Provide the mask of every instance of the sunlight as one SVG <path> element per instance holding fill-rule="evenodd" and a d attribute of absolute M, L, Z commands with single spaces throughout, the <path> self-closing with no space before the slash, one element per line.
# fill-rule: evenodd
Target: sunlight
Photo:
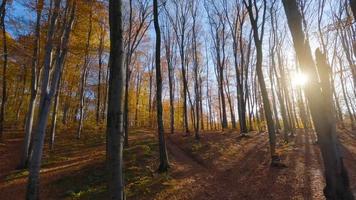
<path fill-rule="evenodd" d="M 297 72 L 297 74 L 296 72 L 292 78 L 292 84 L 295 86 L 299 86 L 303 87 L 308 81 L 308 76 L 305 74 L 301 72 Z"/>

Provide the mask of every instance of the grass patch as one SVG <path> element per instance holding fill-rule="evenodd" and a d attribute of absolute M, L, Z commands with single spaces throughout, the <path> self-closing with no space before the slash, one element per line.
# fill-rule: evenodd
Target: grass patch
<path fill-rule="evenodd" d="M 6 176 L 5 180 L 8 181 L 14 180 L 15 179 L 22 178 L 28 176 L 29 172 L 27 169 L 22 169 L 24 170 L 18 170 Z"/>
<path fill-rule="evenodd" d="M 128 199 L 140 199 L 144 196 L 145 199 L 152 197 L 157 193 L 164 189 L 172 186 L 166 183 L 170 181 L 171 177 L 167 174 L 157 174 L 156 172 L 159 162 L 158 145 L 157 138 L 148 131 L 130 130 L 130 136 L 142 134 L 143 137 L 139 137 L 130 141 L 130 146 L 124 149 L 124 172 L 125 194 Z M 57 199 L 59 194 L 61 199 L 108 199 L 107 178 L 107 171 L 105 161 L 95 164 L 90 164 L 68 176 L 65 176 L 49 186 L 57 189 L 55 191 L 61 190 L 57 194 L 53 194 Z M 61 152 L 65 150 L 67 156 L 79 146 L 84 151 L 103 140 L 101 145 L 105 144 L 105 134 L 103 138 L 100 135 L 93 133 L 93 138 L 84 137 L 80 140 L 70 141 L 71 145 L 63 144 L 63 146 L 56 148 Z M 62 155 L 57 155 L 53 152 L 47 158 L 46 164 L 64 161 Z M 76 147 L 71 147 L 75 142 L 80 144 L 74 144 Z"/>

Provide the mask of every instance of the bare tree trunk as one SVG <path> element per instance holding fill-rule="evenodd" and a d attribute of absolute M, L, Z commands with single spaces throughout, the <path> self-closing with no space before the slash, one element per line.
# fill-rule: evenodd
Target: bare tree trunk
<path fill-rule="evenodd" d="M 204 122 L 203 107 L 203 103 L 202 84 L 203 84 L 201 75 L 199 75 L 199 97 L 200 111 L 201 121 L 200 119 L 201 125 L 201 130 L 204 130 L 205 129 Z"/>
<path fill-rule="evenodd" d="M 50 132 L 51 135 L 49 145 L 50 143 L 50 150 L 53 150 L 54 148 L 55 137 L 56 131 L 57 117 L 57 113 L 59 102 L 59 97 L 61 81 L 60 79 L 57 88 L 57 90 L 55 96 L 52 114 L 52 118 Z M 58 78 L 61 79 L 61 78 L 62 77 Z"/>
<path fill-rule="evenodd" d="M 351 9 L 353 13 L 355 22 L 356 20 L 356 0 L 349 0 L 350 2 Z"/>
<path fill-rule="evenodd" d="M 156 83 L 157 99 L 156 103 L 157 109 L 157 118 L 159 143 L 160 163 L 158 171 L 161 172 L 165 172 L 167 171 L 169 167 L 168 156 L 166 147 L 166 143 L 164 135 L 164 129 L 162 115 L 162 81 L 161 70 L 160 61 L 161 39 L 159 23 L 158 14 L 158 4 L 157 0 L 153 0 L 153 9 L 154 25 L 156 36 L 155 60 L 156 70 Z"/>
<path fill-rule="evenodd" d="M 225 77 L 226 81 L 226 89 L 225 91 L 227 95 L 227 98 L 229 106 L 231 119 L 232 127 L 234 129 L 236 129 L 236 121 L 234 113 L 234 110 L 232 102 L 232 98 L 230 92 L 229 83 L 228 78 L 226 73 L 226 79 Z"/>
<path fill-rule="evenodd" d="M 175 129 L 174 124 L 174 88 L 173 84 L 174 80 L 174 75 L 173 58 L 173 47 L 172 42 L 173 36 L 172 38 L 171 30 L 168 24 L 169 23 L 167 23 L 164 29 L 165 30 L 163 36 L 164 43 L 165 49 L 165 55 L 167 63 L 168 69 L 168 76 L 169 92 L 170 112 L 170 133 L 173 134 Z"/>
<path fill-rule="evenodd" d="M 340 76 L 342 92 L 344 97 L 345 104 L 348 112 L 351 124 L 352 131 L 353 130 L 356 128 L 355 121 L 353 114 L 351 110 L 351 107 L 348 100 L 347 91 L 346 93 L 344 78 L 343 65 L 342 61 L 340 57 L 338 57 L 340 68 Z"/>
<path fill-rule="evenodd" d="M 79 122 L 77 132 L 77 139 L 80 139 L 83 125 L 84 110 L 85 92 L 86 83 L 88 70 L 89 60 L 89 53 L 90 43 L 92 31 L 92 24 L 93 10 L 92 5 L 90 5 L 89 22 L 89 27 L 86 44 L 85 51 L 85 55 L 83 67 L 81 76 L 80 89 L 80 96 L 79 115 Z"/>
<path fill-rule="evenodd" d="M 102 60 L 104 47 L 104 43 L 105 31 L 103 23 L 101 21 L 100 28 L 100 35 L 98 53 L 98 57 L 99 55 L 98 62 L 99 66 L 98 77 L 97 94 L 97 98 L 96 115 L 96 121 L 97 125 L 98 125 L 101 119 L 100 115 L 101 113 L 100 109 L 101 107 L 101 89 L 102 71 Z M 106 102 L 103 103 L 106 104 Z"/>
<path fill-rule="evenodd" d="M 151 120 L 152 116 L 152 91 L 153 79 L 152 81 L 153 77 L 153 69 L 154 67 L 153 64 L 149 72 L 149 103 L 148 107 L 149 111 L 149 119 L 150 117 L 149 123 L 149 127 L 153 128 L 152 127 L 152 118 Z"/>
<path fill-rule="evenodd" d="M 109 66 L 110 72 L 108 101 L 107 124 L 107 158 L 109 185 L 110 199 L 117 200 L 122 200 L 124 199 L 123 168 L 123 151 L 124 135 L 125 133 L 123 129 L 123 103 L 125 71 L 123 63 L 124 56 L 123 37 L 122 4 L 122 0 L 109 0 L 109 13 L 110 35 L 110 51 Z"/>
<path fill-rule="evenodd" d="M 136 98 L 135 113 L 135 127 L 138 127 L 139 126 L 138 121 L 138 110 L 140 95 L 141 82 L 142 78 L 139 73 L 138 71 L 137 73 L 136 88 Z"/>
<path fill-rule="evenodd" d="M 196 20 L 198 7 L 197 6 L 197 2 L 193 1 L 191 7 L 192 16 L 193 22 L 192 28 L 193 52 L 193 58 L 194 72 L 194 76 L 195 84 L 194 82 L 195 100 L 195 121 L 194 125 L 195 129 L 195 139 L 198 140 L 200 139 L 199 129 L 200 129 L 200 109 L 200 100 L 199 87 L 200 89 L 199 82 L 199 66 L 197 40 Z"/>
<path fill-rule="evenodd" d="M 3 0 L 1 5 L 0 8 L 0 25 L 2 30 L 3 40 L 3 60 L 2 89 L 1 105 L 0 112 L 0 142 L 2 142 L 3 138 L 4 123 L 5 115 L 5 108 L 7 100 L 7 74 L 8 56 L 7 43 L 5 22 L 6 8 L 7 0 Z"/>
<path fill-rule="evenodd" d="M 22 90 L 21 89 L 21 94 L 19 98 L 19 102 L 17 106 L 16 115 L 16 121 L 19 121 L 21 110 L 22 112 L 22 106 L 24 102 L 25 98 L 26 85 L 27 81 L 27 66 L 26 68 L 23 64 L 22 84 L 22 88 L 20 87 Z"/>
<path fill-rule="evenodd" d="M 33 121 L 35 109 L 36 100 L 37 96 L 38 82 L 37 83 L 38 77 L 38 69 L 37 71 L 38 66 L 40 39 L 40 23 L 43 6 L 43 0 L 38 0 L 37 3 L 37 14 L 36 19 L 35 36 L 33 53 L 32 57 L 31 70 L 31 94 L 28 107 L 28 111 L 26 116 L 25 129 L 25 135 L 22 150 L 22 155 L 20 163 L 18 167 L 18 168 L 22 169 L 26 167 L 27 167 L 29 158 L 29 150 L 31 139 L 33 125 Z"/>
<path fill-rule="evenodd" d="M 50 22 L 47 35 L 47 39 L 45 55 L 44 69 L 42 79 L 41 101 L 40 101 L 37 126 L 36 130 L 37 132 L 34 138 L 33 147 L 31 154 L 31 159 L 29 167 L 29 175 L 27 189 L 26 199 L 33 200 L 37 200 L 39 197 L 39 176 L 46 129 L 51 103 L 54 95 L 55 95 L 61 72 L 63 68 L 63 63 L 68 50 L 67 47 L 71 30 L 73 25 L 76 7 L 76 1 L 70 1 L 66 2 L 71 6 L 67 6 L 68 12 L 66 11 L 70 16 L 64 17 L 69 20 L 64 24 L 60 42 L 61 44 L 61 51 L 56 58 L 50 84 L 49 81 L 49 75 L 51 63 L 51 54 L 53 46 L 53 39 L 57 18 L 60 11 L 60 0 L 55 0 L 54 3 L 53 13 Z"/>
<path fill-rule="evenodd" d="M 263 1 L 263 7 L 262 26 L 261 35 L 259 35 L 259 30 L 257 22 L 257 15 L 255 18 L 253 11 L 252 2 L 253 1 L 249 0 L 248 5 L 245 0 L 244 1 L 247 8 L 252 26 L 257 55 L 256 66 L 256 70 L 257 76 L 261 91 L 264 111 L 265 117 L 266 117 L 269 136 L 270 150 L 272 161 L 272 165 L 274 165 L 276 160 L 275 148 L 276 144 L 275 127 L 272 116 L 272 113 L 269 100 L 262 69 L 262 60 L 263 54 L 262 49 L 262 45 L 264 30 L 265 19 L 266 9 L 266 0 Z M 257 9 L 256 1 L 254 2 L 255 9 Z M 255 14 L 258 15 L 258 13 Z"/>
<path fill-rule="evenodd" d="M 302 20 L 296 0 L 282 0 L 288 23 L 289 28 L 291 32 L 295 49 L 299 63 L 303 70 L 309 75 L 310 84 L 304 88 L 305 95 L 306 95 L 314 124 L 318 137 L 320 147 L 324 163 L 325 171 L 326 186 L 324 189 L 324 195 L 329 200 L 350 200 L 354 199 L 353 195 L 350 189 L 348 176 L 339 148 L 339 142 L 336 136 L 336 130 L 332 102 L 331 88 L 329 78 L 330 74 L 329 73 L 330 67 L 326 62 L 325 56 L 318 51 L 316 53 L 317 65 L 315 65 L 311 52 L 309 44 L 305 37 L 302 26 Z M 318 83 L 318 73 L 320 77 L 321 84 Z M 314 66 L 317 66 L 319 73 L 317 71 Z"/>

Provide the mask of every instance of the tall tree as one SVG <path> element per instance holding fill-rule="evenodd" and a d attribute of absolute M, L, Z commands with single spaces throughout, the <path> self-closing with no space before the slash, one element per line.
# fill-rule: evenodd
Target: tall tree
<path fill-rule="evenodd" d="M 292 37 L 297 58 L 304 73 L 307 73 L 310 78 L 310 84 L 304 88 L 304 92 L 307 99 L 310 110 L 317 135 L 324 163 L 326 186 L 324 189 L 324 194 L 327 199 L 334 200 L 338 199 L 343 200 L 350 200 L 354 199 L 353 195 L 350 189 L 348 175 L 345 167 L 343 163 L 343 159 L 340 152 L 339 143 L 336 134 L 336 129 L 333 111 L 330 81 L 329 80 L 329 68 L 324 55 L 319 51 L 316 52 L 316 56 L 317 64 L 315 64 L 311 53 L 311 51 L 308 40 L 306 40 L 302 25 L 302 18 L 296 0 L 282 0 L 289 27 Z M 320 84 L 318 81 L 318 73 L 320 78 Z"/>
<path fill-rule="evenodd" d="M 128 146 L 128 139 L 129 133 L 128 135 L 129 121 L 129 87 L 132 71 L 133 59 L 133 55 L 136 51 L 145 35 L 150 25 L 152 20 L 149 20 L 151 13 L 149 9 L 149 0 L 139 0 L 135 1 L 129 0 L 129 21 L 127 33 L 129 35 L 125 38 L 124 45 L 126 52 L 125 62 L 124 60 L 126 70 L 125 89 L 124 110 L 125 108 L 124 115 L 124 119 L 125 141 L 125 145 Z M 139 4 L 138 13 L 135 18 L 134 11 L 134 4 L 135 2 Z"/>
<path fill-rule="evenodd" d="M 179 50 L 182 77 L 183 87 L 183 94 L 182 92 L 183 100 L 183 111 L 184 129 L 185 133 L 188 134 L 190 133 L 189 129 L 188 118 L 187 98 L 188 92 L 188 84 L 186 68 L 186 51 L 188 39 L 187 38 L 188 34 L 189 10 L 189 4 L 184 1 L 180 0 L 173 0 L 173 6 L 175 15 L 171 14 L 170 13 L 166 6 L 165 7 L 166 12 L 169 19 L 172 25 L 176 38 Z"/>
<path fill-rule="evenodd" d="M 200 119 L 200 94 L 199 90 L 200 86 L 199 77 L 199 63 L 198 50 L 198 46 L 197 42 L 198 38 L 197 33 L 198 35 L 197 26 L 197 21 L 198 7 L 199 1 L 197 0 L 196 1 L 192 1 L 191 8 L 192 22 L 192 35 L 193 63 L 194 78 L 195 82 L 194 81 L 195 101 L 195 122 L 194 126 L 195 132 L 195 139 L 199 140 L 200 136 L 199 132 L 200 126 Z"/>
<path fill-rule="evenodd" d="M 53 61 L 53 71 L 50 78 L 51 57 L 53 46 L 53 38 L 56 27 L 58 16 L 59 16 L 61 0 L 55 0 L 53 9 L 47 34 L 47 38 L 45 50 L 45 58 L 42 76 L 41 82 L 42 80 L 41 96 L 36 127 L 36 133 L 33 142 L 33 148 L 31 152 L 31 160 L 29 164 L 29 174 L 26 198 L 30 200 L 35 200 L 39 198 L 39 175 L 41 164 L 45 135 L 52 100 L 55 95 L 59 81 L 60 75 L 63 69 L 63 64 L 69 47 L 67 47 L 75 16 L 76 6 L 77 5 L 75 0 L 68 0 L 64 17 L 63 25 L 59 31 L 61 34 L 60 41 L 60 46 L 61 50 Z"/>
<path fill-rule="evenodd" d="M 158 4 L 157 0 L 153 0 L 153 9 L 154 27 L 156 35 L 155 59 L 156 73 L 156 92 L 157 100 L 156 98 L 157 114 L 158 135 L 159 143 L 159 151 L 160 163 L 158 171 L 161 172 L 165 172 L 167 171 L 169 167 L 168 156 L 167 152 L 166 145 L 162 115 L 163 108 L 162 105 L 162 83 L 161 66 L 160 61 L 161 53 L 160 55 L 161 47 L 161 39 L 158 14 Z"/>
<path fill-rule="evenodd" d="M 175 126 L 174 109 L 174 82 L 174 68 L 173 64 L 174 54 L 174 45 L 172 40 L 174 39 L 172 36 L 170 25 L 169 26 L 168 21 L 166 21 L 166 23 L 164 27 L 163 36 L 165 50 L 165 54 L 168 70 L 168 80 L 169 88 L 170 108 L 170 130 L 171 134 L 173 134 L 175 129 L 174 126 Z M 151 76 L 150 79 L 151 81 Z"/>
<path fill-rule="evenodd" d="M 109 0 L 109 13 L 110 35 L 110 50 L 109 67 L 110 71 L 109 84 L 108 105 L 107 120 L 107 155 L 108 175 L 109 179 L 108 181 L 110 196 L 111 199 L 116 200 L 124 200 L 123 167 L 123 149 L 125 134 L 123 127 L 123 114 L 124 110 L 123 106 L 125 73 L 124 65 L 123 61 L 124 57 L 123 34 L 123 27 L 122 4 L 122 0 Z"/>
<path fill-rule="evenodd" d="M 88 75 L 88 71 L 90 55 L 89 55 L 91 35 L 92 35 L 92 27 L 93 13 L 92 2 L 88 2 L 89 6 L 89 24 L 88 28 L 87 37 L 85 48 L 85 52 L 84 59 L 83 68 L 81 71 L 80 89 L 79 108 L 79 122 L 77 130 L 77 139 L 80 139 L 83 125 L 84 109 L 85 97 L 85 93 L 86 83 Z"/>
<path fill-rule="evenodd" d="M 22 155 L 20 163 L 18 168 L 24 168 L 27 166 L 29 157 L 29 150 L 32 133 L 33 121 L 38 88 L 38 65 L 39 59 L 40 43 L 40 39 L 41 17 L 44 4 L 43 0 L 38 0 L 36 8 L 36 15 L 35 35 L 33 53 L 32 57 L 31 70 L 31 92 L 30 99 L 27 112 L 25 126 L 25 135 L 23 145 Z"/>
<path fill-rule="evenodd" d="M 256 72 L 262 96 L 264 112 L 267 122 L 268 132 L 269 136 L 270 150 L 272 161 L 272 165 L 276 164 L 278 160 L 275 151 L 276 140 L 275 131 L 275 127 L 272 116 L 272 113 L 269 100 L 265 82 L 262 69 L 262 61 L 263 55 L 262 48 L 262 44 L 264 33 L 264 28 L 266 17 L 266 12 L 267 4 L 266 0 L 263 0 L 263 9 L 261 27 L 260 33 L 259 30 L 258 20 L 259 18 L 259 10 L 257 6 L 256 0 L 252 4 L 252 0 L 248 0 L 248 2 L 244 1 L 244 3 L 248 11 L 251 24 L 252 25 L 254 40 L 256 48 L 256 58 L 257 56 L 256 65 Z"/>
<path fill-rule="evenodd" d="M 2 32 L 3 39 L 2 44 L 3 42 L 3 50 L 2 54 L 4 61 L 3 59 L 2 87 L 1 107 L 0 108 L 0 142 L 2 141 L 3 137 L 4 124 L 5 114 L 5 107 L 7 99 L 7 71 L 8 59 L 8 55 L 7 40 L 5 22 L 6 8 L 7 0 L 2 0 L 2 2 L 0 6 L 0 24 Z"/>

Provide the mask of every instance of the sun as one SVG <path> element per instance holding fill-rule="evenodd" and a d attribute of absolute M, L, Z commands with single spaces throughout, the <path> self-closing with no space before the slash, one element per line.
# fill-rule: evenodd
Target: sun
<path fill-rule="evenodd" d="M 305 74 L 301 72 L 299 72 L 295 73 L 292 77 L 292 83 L 294 86 L 298 86 L 303 87 L 308 81 L 308 76 Z"/>

